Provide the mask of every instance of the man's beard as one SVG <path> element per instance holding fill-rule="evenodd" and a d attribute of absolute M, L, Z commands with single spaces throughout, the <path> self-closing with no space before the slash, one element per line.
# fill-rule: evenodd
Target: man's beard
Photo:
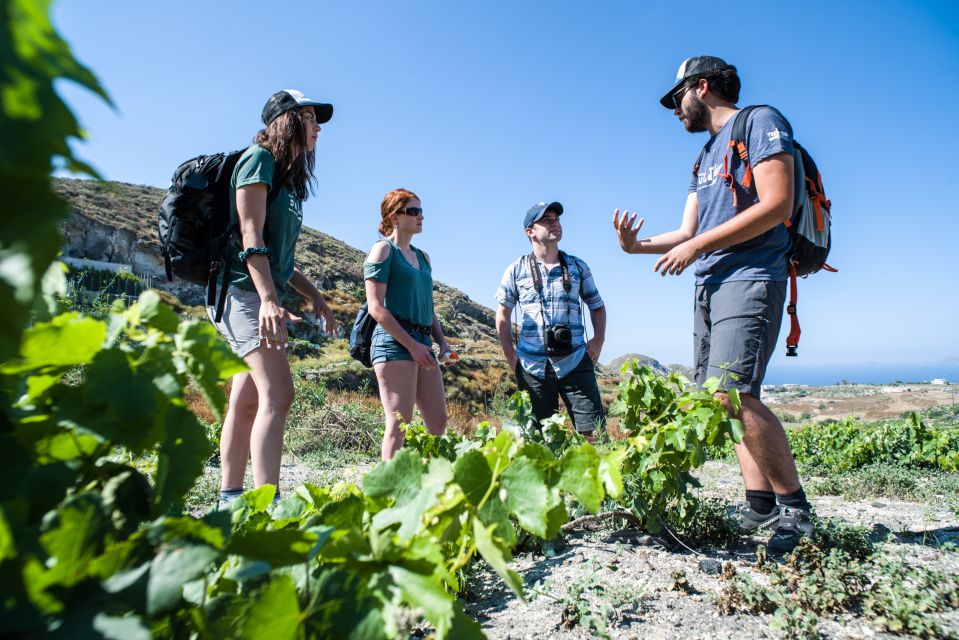
<path fill-rule="evenodd" d="M 703 101 L 694 94 L 689 97 L 689 104 L 684 113 L 684 126 L 688 132 L 695 133 L 707 131 L 707 127 L 709 115 L 707 107 Z"/>

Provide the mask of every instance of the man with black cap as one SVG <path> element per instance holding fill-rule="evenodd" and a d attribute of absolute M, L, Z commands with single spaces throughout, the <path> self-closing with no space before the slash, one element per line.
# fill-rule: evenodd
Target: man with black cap
<path fill-rule="evenodd" d="M 524 230 L 532 246 L 532 252 L 519 258 L 507 268 L 496 294 L 499 304 L 496 317 L 496 327 L 504 354 L 515 375 L 518 388 L 529 392 L 535 417 L 539 421 L 554 415 L 558 409 L 558 398 L 562 397 L 576 430 L 592 442 L 596 439 L 596 430 L 605 427 L 605 418 L 594 370 L 604 342 L 606 318 L 605 307 L 585 261 L 559 250 L 558 245 L 562 237 L 560 218 L 564 207 L 558 202 L 539 202 L 530 208 L 524 218 Z M 520 317 L 520 335 L 514 349 L 510 313 L 517 305 Z M 583 302 L 589 308 L 594 337 L 586 341 L 581 306 Z"/>
<path fill-rule="evenodd" d="M 706 131 L 711 135 L 694 170 L 680 228 L 645 239 L 636 238 L 643 221 L 636 223 L 637 214 L 615 211 L 613 221 L 621 247 L 628 253 L 664 254 L 653 267 L 663 275 L 678 275 L 695 264 L 694 367 L 699 385 L 709 377 L 719 377 L 724 389 L 737 389 L 742 403 L 738 415 L 744 426 L 743 444 L 735 446 L 746 490 L 746 501 L 731 512 L 745 531 L 776 527 L 766 547 L 774 553 L 790 552 L 802 537 L 811 535 L 810 505 L 800 484 L 792 452 L 780 421 L 760 400 L 761 384 L 780 329 L 786 292 L 789 234 L 784 224 L 791 218 L 794 196 L 794 151 L 791 126 L 777 110 L 762 106 L 749 113 L 745 129 L 749 163 L 728 150 L 741 84 L 735 67 L 714 56 L 696 56 L 681 63 L 674 86 L 660 100 L 661 105 L 673 111 L 690 133 Z M 727 392 L 719 394 L 730 414 L 736 415 Z"/>

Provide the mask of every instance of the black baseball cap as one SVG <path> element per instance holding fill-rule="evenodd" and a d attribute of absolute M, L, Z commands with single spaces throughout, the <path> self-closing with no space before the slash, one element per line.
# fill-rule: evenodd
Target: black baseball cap
<path fill-rule="evenodd" d="M 677 92 L 688 79 L 697 76 L 723 71 L 733 67 L 720 58 L 713 56 L 696 56 L 685 59 L 678 69 L 674 85 L 660 100 L 661 105 L 670 110 L 674 110 L 673 94 Z"/>
<path fill-rule="evenodd" d="M 547 202 L 539 202 L 531 207 L 527 212 L 524 218 L 524 228 L 530 228 L 536 222 L 543 217 L 547 211 L 555 211 L 557 215 L 563 215 L 563 207 L 561 203 L 557 202 L 545 203 Z"/>
<path fill-rule="evenodd" d="M 330 121 L 333 114 L 333 105 L 316 101 L 309 98 L 300 91 L 293 89 L 286 89 L 273 94 L 269 99 L 263 109 L 261 117 L 264 124 L 268 125 L 274 120 L 285 112 L 298 107 L 314 106 L 317 123 L 322 124 Z"/>

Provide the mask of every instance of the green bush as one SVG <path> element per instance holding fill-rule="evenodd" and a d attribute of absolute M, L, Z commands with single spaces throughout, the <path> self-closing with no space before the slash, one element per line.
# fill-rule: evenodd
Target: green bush
<path fill-rule="evenodd" d="M 830 471 L 845 471 L 879 463 L 921 468 L 959 471 L 959 429 L 942 429 L 930 428 L 914 413 L 909 419 L 868 425 L 851 418 L 844 421 L 827 424 L 811 425 L 789 431 L 788 435 L 796 460 L 812 469 L 822 469 Z"/>

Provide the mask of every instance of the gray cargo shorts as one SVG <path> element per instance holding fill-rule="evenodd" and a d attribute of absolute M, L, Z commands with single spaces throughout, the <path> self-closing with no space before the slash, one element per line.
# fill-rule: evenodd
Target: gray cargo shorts
<path fill-rule="evenodd" d="M 787 283 L 766 281 L 734 281 L 717 284 L 698 285 L 695 291 L 694 314 L 694 359 L 695 381 L 700 387 L 710 376 L 719 378 L 723 389 L 735 388 L 759 399 L 766 368 L 774 350 L 782 322 Z"/>
<path fill-rule="evenodd" d="M 207 307 L 208 316 L 218 331 L 229 344 L 234 353 L 242 358 L 256 349 L 261 343 L 259 336 L 259 321 L 260 298 L 256 291 L 250 291 L 231 286 L 226 297 L 224 309 L 220 324 L 214 321 L 216 308 L 211 306 Z"/>

